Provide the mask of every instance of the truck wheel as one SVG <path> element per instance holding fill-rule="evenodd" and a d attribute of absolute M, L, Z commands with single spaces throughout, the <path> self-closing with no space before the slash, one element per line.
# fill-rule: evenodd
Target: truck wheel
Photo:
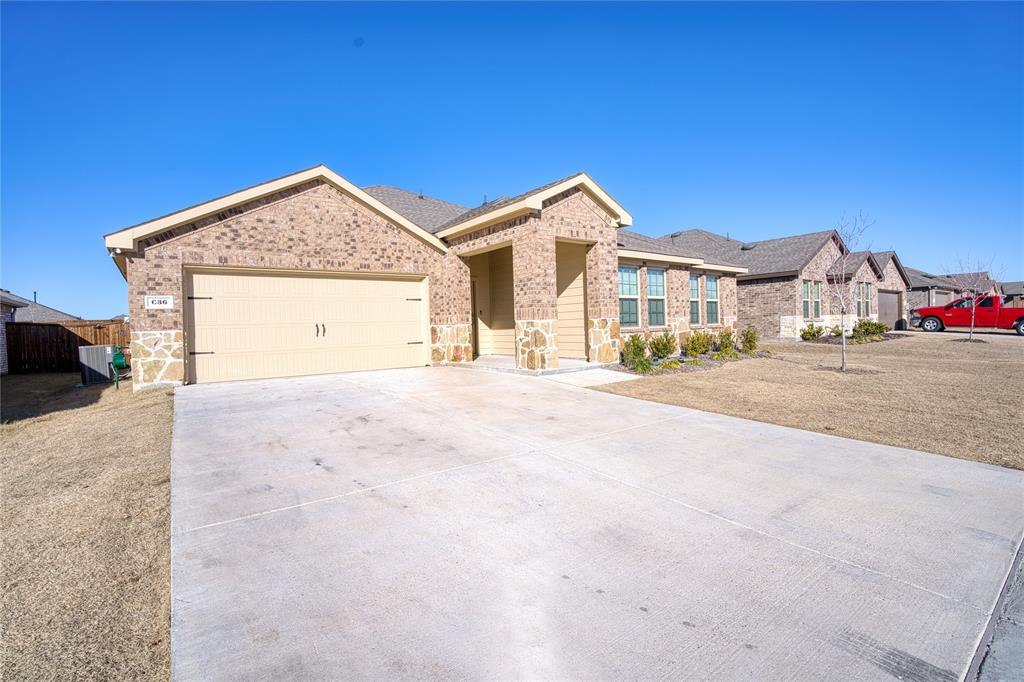
<path fill-rule="evenodd" d="M 1015 330 L 1018 335 L 1024 336 L 1024 319 L 1020 319 L 1015 326 Z"/>
<path fill-rule="evenodd" d="M 936 332 L 942 330 L 942 323 L 938 318 L 932 317 L 927 317 L 921 323 L 921 328 L 927 332 Z"/>

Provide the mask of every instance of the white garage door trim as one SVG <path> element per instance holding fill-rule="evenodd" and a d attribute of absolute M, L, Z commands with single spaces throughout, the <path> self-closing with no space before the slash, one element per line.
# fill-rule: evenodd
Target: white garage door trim
<path fill-rule="evenodd" d="M 189 383 L 201 383 L 430 365 L 429 291 L 428 278 L 425 274 L 396 275 L 361 272 L 195 266 L 186 266 L 183 271 L 184 289 L 184 323 L 186 376 Z M 342 318 L 322 327 L 317 306 L 307 315 L 296 312 L 303 307 L 301 293 L 281 305 L 294 305 L 295 309 L 282 310 L 281 319 L 267 318 L 271 329 L 276 329 L 278 338 L 260 337 L 267 349 L 222 351 L 220 357 L 213 358 L 217 351 L 211 346 L 228 344 L 230 324 L 216 316 L 242 313 L 222 300 L 219 308 L 209 312 L 205 322 L 201 311 L 208 291 L 196 291 L 196 278 L 200 276 L 198 288 L 222 286 L 230 280 L 218 280 L 217 275 L 238 277 L 244 288 L 260 282 L 262 277 L 273 278 L 280 286 L 271 284 L 267 296 L 271 299 L 284 295 L 279 291 L 297 288 L 311 293 L 314 301 L 320 292 L 326 297 L 320 301 L 326 307 L 334 303 L 333 311 L 322 315 Z M 405 337 L 414 323 L 416 331 L 410 340 L 379 345 L 379 354 L 353 338 L 353 326 L 345 317 L 360 314 L 344 303 L 358 305 L 360 286 L 371 282 L 396 283 L 398 288 L 376 287 L 388 296 L 399 296 L 408 304 L 398 301 L 392 333 Z M 384 322 L 380 328 L 368 325 L 363 329 L 388 335 Z M 363 351 L 361 356 L 345 352 L 356 349 Z M 315 280 L 325 280 L 325 287 L 319 287 Z M 405 310 L 402 305 L 419 306 Z M 204 342 L 212 348 L 199 348 Z M 226 355 L 236 363 L 225 362 Z M 281 362 L 273 362 L 275 353 Z M 326 327 L 326 336 L 319 335 Z M 259 352 L 266 352 L 267 360 Z"/>

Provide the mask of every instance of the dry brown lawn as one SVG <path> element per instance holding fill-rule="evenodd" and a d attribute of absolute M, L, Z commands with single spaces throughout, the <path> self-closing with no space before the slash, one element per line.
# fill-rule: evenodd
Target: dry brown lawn
<path fill-rule="evenodd" d="M 167 679 L 169 675 L 169 465 L 172 403 L 169 390 L 132 394 L 130 384 L 117 391 L 110 385 L 74 388 L 78 374 L 4 376 L 0 385 L 0 440 L 0 522 L 3 598 L 0 608 L 0 679 Z"/>
<path fill-rule="evenodd" d="M 900 339 L 850 347 L 848 360 L 855 373 L 843 374 L 828 369 L 839 367 L 840 347 L 796 342 L 767 344 L 774 357 L 736 361 L 708 371 L 674 373 L 603 386 L 598 390 L 846 437 L 910 448 L 1024 470 L 1024 396 L 1024 339 L 1014 336 L 984 335 L 986 343 L 964 344 L 951 335 L 912 334 Z"/>

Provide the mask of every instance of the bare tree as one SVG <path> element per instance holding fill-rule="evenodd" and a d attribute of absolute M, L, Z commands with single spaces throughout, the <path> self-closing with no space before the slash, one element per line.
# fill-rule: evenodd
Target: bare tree
<path fill-rule="evenodd" d="M 848 219 L 844 213 L 837 222 L 835 230 L 845 247 L 832 267 L 834 274 L 825 276 L 832 307 L 838 304 L 840 313 L 841 349 L 841 371 L 847 371 L 847 356 L 846 317 L 854 302 L 855 288 L 848 283 L 854 273 L 849 272 L 852 261 L 852 255 L 863 238 L 864 234 L 874 223 L 862 210 L 852 219 Z"/>
<path fill-rule="evenodd" d="M 968 341 L 973 341 L 973 337 L 977 304 L 979 296 L 988 292 L 992 285 L 992 277 L 990 273 L 992 261 L 984 262 L 979 259 L 966 258 L 959 259 L 956 265 L 956 272 L 950 272 L 951 268 L 947 267 L 945 277 L 952 282 L 961 296 L 967 296 L 970 302 L 971 320 Z"/>

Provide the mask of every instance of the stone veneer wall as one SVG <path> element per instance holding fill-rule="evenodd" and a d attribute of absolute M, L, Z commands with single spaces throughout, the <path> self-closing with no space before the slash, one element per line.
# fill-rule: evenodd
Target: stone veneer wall
<path fill-rule="evenodd" d="M 438 251 L 329 184 L 316 180 L 144 240 L 137 252 L 126 257 L 130 317 L 134 332 L 156 332 L 166 335 L 181 334 L 183 328 L 184 268 L 190 266 L 246 267 L 333 272 L 424 275 L 428 277 L 433 350 L 439 346 L 446 362 L 469 361 L 472 355 L 460 340 L 471 321 L 469 267 L 455 254 Z M 182 380 L 169 378 L 185 374 L 182 367 L 135 372 L 135 388 L 148 385 L 153 378 L 170 383 Z M 167 310 L 145 310 L 143 296 L 156 294 L 174 296 L 174 308 Z M 169 365 L 182 363 L 182 359 L 145 356 L 148 363 L 159 360 Z M 161 342 L 157 346 L 164 351 L 174 347 Z"/>
<path fill-rule="evenodd" d="M 591 362 L 608 363 L 619 362 L 621 350 L 621 339 L 619 322 L 618 318 L 589 318 L 588 323 L 588 357 Z"/>
<path fill-rule="evenodd" d="M 473 350 L 471 340 L 471 324 L 460 324 L 456 325 L 431 325 L 431 359 L 433 363 L 442 364 L 469 362 L 473 360 Z"/>
<path fill-rule="evenodd" d="M 132 330 L 131 335 L 131 364 L 134 386 L 140 388 L 161 385 L 181 385 L 184 380 L 184 353 L 183 334 L 181 330 L 139 331 Z"/>
<path fill-rule="evenodd" d="M 557 320 L 516 320 L 515 335 L 516 355 L 516 367 L 535 371 L 557 368 L 558 364 L 557 335 Z"/>

